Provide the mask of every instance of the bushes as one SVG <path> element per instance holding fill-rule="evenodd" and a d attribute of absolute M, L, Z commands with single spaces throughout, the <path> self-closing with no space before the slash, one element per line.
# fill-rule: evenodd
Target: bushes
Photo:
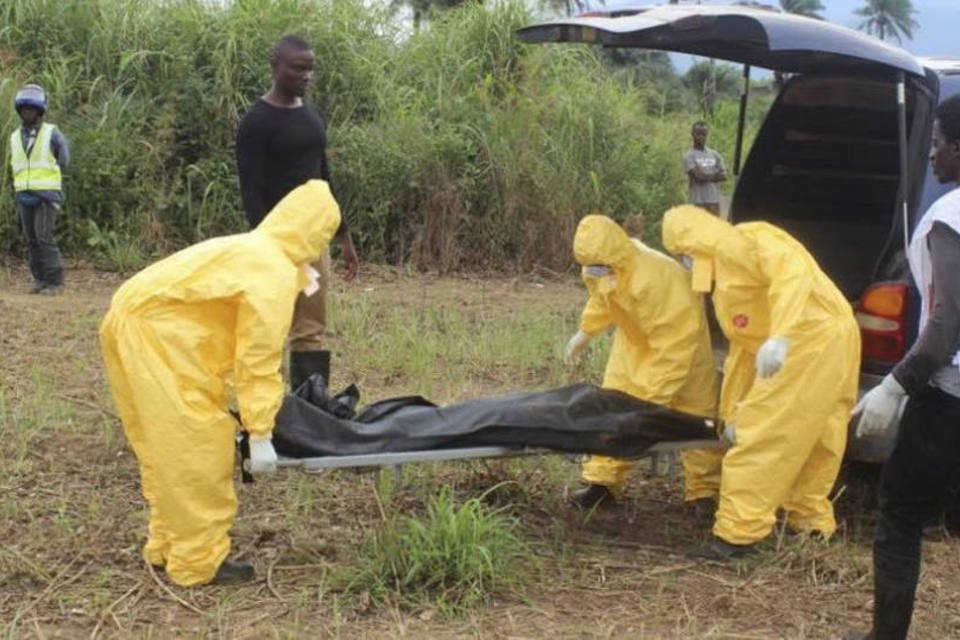
<path fill-rule="evenodd" d="M 355 0 L 237 0 L 224 6 L 199 0 L 90 0 L 71 4 L 50 0 L 11 0 L 0 13 L 0 123 L 8 133 L 17 123 L 11 106 L 14 89 L 25 81 L 40 81 L 51 95 L 50 121 L 60 125 L 72 143 L 75 161 L 66 179 L 68 200 L 61 229 L 67 251 L 77 253 L 95 251 L 112 264 L 102 238 L 132 247 L 125 260 L 160 255 L 208 236 L 243 230 L 232 145 L 239 116 L 269 86 L 268 51 L 280 34 L 296 31 L 311 42 L 319 58 L 310 100 L 328 113 L 334 186 L 365 259 L 404 262 L 435 269 L 568 267 L 570 240 L 577 219 L 594 208 L 622 217 L 640 210 L 655 215 L 684 196 L 678 157 L 687 144 L 690 115 L 649 113 L 649 103 L 660 100 L 658 91 L 617 78 L 599 62 L 596 50 L 573 46 L 525 46 L 516 39 L 515 30 L 532 18 L 518 3 L 502 3 L 488 9 L 474 4 L 447 13 L 407 38 L 390 15 Z M 0 181 L 0 249 L 15 247 L 20 237 L 12 211 L 9 172 Z M 6 153 L 7 133 L 0 140 L 0 152 Z"/>

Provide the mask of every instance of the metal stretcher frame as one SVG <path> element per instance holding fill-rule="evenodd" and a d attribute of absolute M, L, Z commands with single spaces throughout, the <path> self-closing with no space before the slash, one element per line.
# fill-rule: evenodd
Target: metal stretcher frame
<path fill-rule="evenodd" d="M 498 458 L 552 454 L 569 455 L 568 453 L 539 448 L 529 448 L 486 446 L 480 447 L 423 450 L 418 451 L 336 456 L 325 456 L 306 458 L 279 458 L 278 467 L 299 469 L 310 474 L 320 474 L 332 469 L 364 467 L 392 467 L 396 475 L 400 479 L 402 465 L 410 463 L 454 461 L 472 459 Z M 707 449 L 720 448 L 724 446 L 720 440 L 710 439 L 701 440 L 667 441 L 658 443 L 650 447 L 639 459 L 657 454 L 692 449 Z"/>

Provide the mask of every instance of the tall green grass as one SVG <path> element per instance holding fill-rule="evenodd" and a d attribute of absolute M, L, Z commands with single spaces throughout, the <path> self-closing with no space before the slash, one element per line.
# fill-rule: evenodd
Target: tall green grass
<path fill-rule="evenodd" d="M 688 144 L 692 112 L 649 109 L 663 100 L 657 84 L 610 71 L 593 48 L 578 46 L 526 46 L 516 38 L 516 29 L 534 19 L 518 0 L 485 7 L 475 3 L 441 15 L 410 36 L 390 12 L 357 0 L 242 0 L 221 4 L 195 0 L 92 0 L 64 3 L 57 0 L 8 0 L 0 10 L 0 154 L 6 154 L 8 134 L 18 123 L 11 102 L 17 86 L 31 80 L 46 87 L 51 103 L 48 120 L 59 125 L 73 144 L 74 164 L 65 180 L 68 201 L 60 227 L 64 245 L 73 254 L 91 255 L 124 270 L 204 237 L 243 230 L 234 160 L 234 139 L 238 118 L 269 86 L 268 50 L 280 35 L 295 31 L 311 42 L 319 59 L 309 100 L 326 112 L 330 125 L 330 154 L 336 191 L 365 258 L 440 270 L 545 266 L 560 270 L 571 264 L 569 243 L 577 218 L 594 209 L 621 218 L 641 210 L 653 217 L 685 197 L 678 157 Z M 20 243 L 7 168 L 0 182 L 0 249 L 12 249 Z"/>

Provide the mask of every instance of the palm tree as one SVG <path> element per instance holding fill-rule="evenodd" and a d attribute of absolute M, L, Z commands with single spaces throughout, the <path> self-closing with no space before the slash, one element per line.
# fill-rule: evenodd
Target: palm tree
<path fill-rule="evenodd" d="M 576 14 L 590 10 L 594 8 L 599 8 L 605 4 L 605 0 L 539 0 L 539 5 L 543 8 L 556 12 L 560 12 L 567 16 L 572 16 Z"/>
<path fill-rule="evenodd" d="M 390 4 L 391 8 L 395 11 L 405 6 L 409 6 L 412 14 L 414 31 L 419 31 L 422 21 L 435 11 L 441 11 L 457 7 L 469 1 L 470 0 L 392 0 Z"/>
<path fill-rule="evenodd" d="M 866 0 L 866 5 L 854 12 L 865 19 L 858 28 L 878 37 L 884 41 L 888 36 L 902 42 L 901 35 L 912 40 L 912 31 L 920 25 L 912 18 L 916 12 L 911 0 Z"/>
<path fill-rule="evenodd" d="M 780 0 L 780 6 L 785 12 L 821 20 L 823 20 L 823 16 L 819 12 L 825 8 L 820 0 Z M 783 71 L 779 71 L 774 71 L 774 81 L 777 87 L 781 88 L 785 85 L 786 77 Z"/>
<path fill-rule="evenodd" d="M 780 0 L 780 6 L 786 12 L 822 20 L 823 16 L 819 12 L 824 10 L 824 4 L 819 0 Z"/>

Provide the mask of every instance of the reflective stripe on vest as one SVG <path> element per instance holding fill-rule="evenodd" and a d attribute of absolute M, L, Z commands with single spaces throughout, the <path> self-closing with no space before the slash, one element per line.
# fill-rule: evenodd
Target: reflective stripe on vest
<path fill-rule="evenodd" d="M 24 150 L 21 129 L 14 130 L 10 138 L 11 162 L 14 181 L 14 190 L 18 192 L 23 191 L 60 191 L 62 187 L 61 174 L 60 168 L 51 148 L 52 136 L 56 126 L 52 124 L 44 123 L 40 127 L 29 155 Z"/>

